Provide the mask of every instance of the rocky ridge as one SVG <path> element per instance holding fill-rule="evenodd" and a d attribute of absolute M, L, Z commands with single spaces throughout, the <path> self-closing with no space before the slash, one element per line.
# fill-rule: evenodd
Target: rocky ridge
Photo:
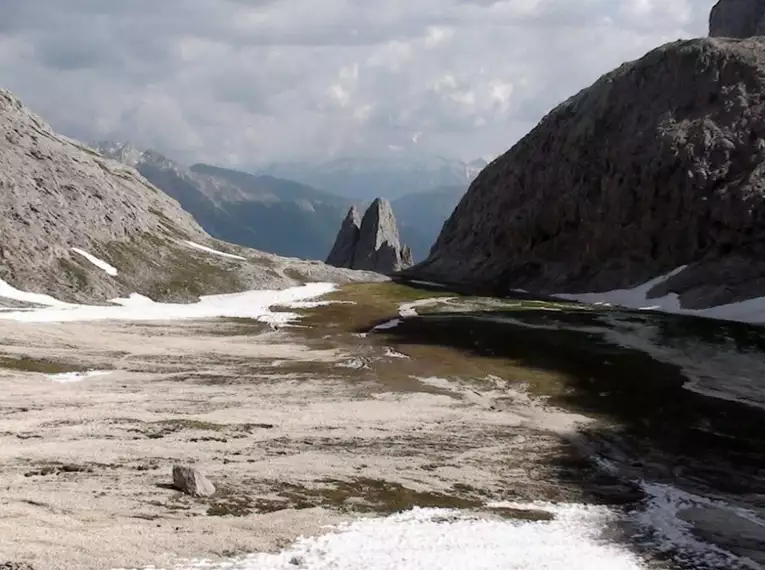
<path fill-rule="evenodd" d="M 192 300 L 202 294 L 230 292 L 255 288 L 278 288 L 293 285 L 301 281 L 335 281 L 375 279 L 380 276 L 338 270 L 322 264 L 285 259 L 213 240 L 175 200 L 152 185 L 133 168 L 105 158 L 86 146 L 57 134 L 7 90 L 0 90 L 0 227 L 0 279 L 19 289 L 52 295 L 64 301 L 90 302 L 101 301 L 138 292 L 157 300 Z M 188 241 L 241 256 L 245 260 L 236 260 L 194 249 Z M 116 268 L 116 275 L 112 275 L 72 249 L 80 249 Z"/>
<path fill-rule="evenodd" d="M 709 37 L 746 38 L 765 34 L 765 0 L 719 0 L 711 10 L 709 21 Z"/>
<path fill-rule="evenodd" d="M 689 266 L 649 293 L 652 297 L 677 292 L 684 307 L 701 308 L 761 296 L 765 283 L 765 38 L 734 39 L 708 38 L 670 43 L 607 74 L 551 111 L 530 133 L 481 172 L 444 227 L 427 261 L 413 268 L 411 276 L 489 288 L 502 293 L 518 287 L 539 293 L 575 293 L 628 288 L 684 266 Z"/>
<path fill-rule="evenodd" d="M 377 197 L 369 207 L 360 221 L 355 206 L 351 208 L 342 224 L 334 245 L 326 261 L 330 265 L 360 270 L 373 271 L 384 274 L 393 273 L 412 266 L 412 254 L 410 249 L 401 243 L 397 224 L 390 202 Z"/>

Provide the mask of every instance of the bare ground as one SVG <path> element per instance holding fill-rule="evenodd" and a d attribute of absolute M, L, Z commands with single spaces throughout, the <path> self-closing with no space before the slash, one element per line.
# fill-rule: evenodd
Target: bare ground
<path fill-rule="evenodd" d="M 419 505 L 481 509 L 487 499 L 578 499 L 578 486 L 565 484 L 566 466 L 554 465 L 550 458 L 566 455 L 576 423 L 587 419 L 533 403 L 521 388 L 496 377 L 485 379 L 486 372 L 467 359 L 451 378 L 426 358 L 408 358 L 387 346 L 355 336 L 336 313 L 317 311 L 325 320 L 309 329 L 268 330 L 241 320 L 149 324 L 87 323 L 48 325 L 0 324 L 5 363 L 0 378 L 0 531 L 3 559 L 30 563 L 38 570 L 134 568 L 150 565 L 170 565 L 182 558 L 215 558 L 280 548 L 301 535 L 321 532 L 322 527 L 362 513 L 390 512 Z M 192 499 L 171 488 L 170 470 L 174 463 L 196 464 L 219 488 L 209 499 Z M 111 370 L 109 374 L 67 384 L 56 383 L 44 373 L 86 369 Z M 443 369 L 451 361 L 435 353 Z M 467 370 L 475 379 L 460 377 Z"/>

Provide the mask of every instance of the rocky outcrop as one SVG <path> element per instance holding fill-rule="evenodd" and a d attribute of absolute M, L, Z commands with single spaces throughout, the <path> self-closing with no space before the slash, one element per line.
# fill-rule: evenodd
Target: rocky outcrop
<path fill-rule="evenodd" d="M 355 205 L 352 206 L 342 224 L 332 249 L 326 261 L 327 264 L 338 267 L 352 267 L 355 249 L 359 239 L 361 220 L 358 210 Z"/>
<path fill-rule="evenodd" d="M 719 0 L 712 9 L 709 21 L 709 36 L 714 37 L 743 38 L 765 35 L 765 0 Z"/>
<path fill-rule="evenodd" d="M 203 294 L 230 292 L 258 288 L 278 288 L 293 285 L 300 281 L 337 281 L 380 278 L 372 273 L 358 274 L 331 268 L 323 264 L 289 260 L 213 240 L 175 200 L 152 185 L 133 168 L 107 159 L 88 147 L 57 134 L 7 90 L 0 90 L 0 279 L 18 289 L 51 295 L 63 301 L 100 302 L 137 292 L 158 300 L 192 300 Z M 188 241 L 244 257 L 240 260 L 207 253 L 189 245 Z M 0 282 L 0 296 L 6 287 Z"/>
<path fill-rule="evenodd" d="M 328 264 L 336 266 L 387 274 L 396 272 L 412 266 L 412 254 L 410 248 L 401 244 L 396 220 L 390 202 L 378 197 L 369 207 L 360 223 L 355 207 L 350 210 L 342 225 L 334 246 L 327 260 Z"/>
<path fill-rule="evenodd" d="M 409 272 L 421 278 L 486 287 L 503 293 L 518 287 L 539 293 L 594 292 L 629 287 L 689 265 L 648 295 L 676 292 L 685 307 L 700 308 L 762 295 L 765 290 L 765 37 L 742 40 L 702 39 L 670 43 L 606 75 L 550 112 L 530 133 L 481 172 L 445 225 L 427 260 Z"/>
<path fill-rule="evenodd" d="M 175 465 L 172 470 L 173 486 L 182 492 L 195 497 L 205 497 L 213 495 L 216 490 L 214 486 L 205 475 L 195 468 L 187 466 Z"/>

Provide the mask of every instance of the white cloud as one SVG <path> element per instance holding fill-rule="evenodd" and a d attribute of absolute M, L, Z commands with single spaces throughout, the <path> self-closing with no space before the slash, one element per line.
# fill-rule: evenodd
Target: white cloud
<path fill-rule="evenodd" d="M 63 132 L 84 139 L 119 138 L 154 147 L 186 162 L 202 161 L 245 166 L 257 161 L 322 157 L 328 154 L 385 153 L 392 146 L 470 158 L 504 152 L 554 105 L 624 61 L 636 58 L 665 41 L 705 34 L 708 13 L 715 0 L 388 0 L 376 3 L 359 0 L 322 0 L 320 10 L 314 0 L 137 0 L 124 3 L 97 0 L 23 0 L 4 7 L 0 30 L 0 76 L 4 84 Z"/>

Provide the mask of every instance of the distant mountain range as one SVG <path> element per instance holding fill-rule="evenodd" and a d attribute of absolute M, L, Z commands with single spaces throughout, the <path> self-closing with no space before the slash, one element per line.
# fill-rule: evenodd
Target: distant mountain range
<path fill-rule="evenodd" d="M 322 163 L 292 162 L 275 163 L 260 169 L 259 173 L 297 181 L 357 200 L 370 201 L 377 197 L 384 197 L 395 200 L 408 194 L 417 193 L 443 187 L 459 187 L 466 189 L 472 181 L 487 164 L 486 160 L 480 158 L 470 162 L 438 157 L 418 157 L 396 156 L 379 158 L 349 157 Z"/>
<path fill-rule="evenodd" d="M 325 259 L 333 244 L 338 227 L 351 206 L 355 204 L 363 210 L 376 197 L 392 199 L 392 207 L 399 224 L 402 242 L 412 249 L 414 260 L 419 261 L 426 257 L 442 226 L 485 161 L 479 159 L 468 164 L 444 159 L 421 160 L 345 159 L 317 166 L 297 162 L 289 169 L 285 163 L 269 171 L 283 173 L 285 177 L 264 173 L 254 174 L 203 164 L 184 166 L 155 151 L 138 149 L 131 143 L 104 141 L 93 145 L 101 154 L 135 168 L 153 184 L 172 196 L 214 237 L 280 255 L 308 259 Z M 299 181 L 286 178 L 286 174 L 294 174 Z M 432 184 L 445 179 L 452 184 Z M 315 186 L 327 187 L 330 191 L 318 190 Z M 319 181 L 312 185 L 306 184 L 308 180 Z M 364 191 L 352 192 L 353 187 Z"/>
<path fill-rule="evenodd" d="M 285 256 L 309 259 L 324 259 L 332 245 L 338 227 L 353 201 L 299 183 L 266 175 L 257 175 L 201 164 L 186 167 L 154 151 L 138 149 L 129 143 L 105 141 L 94 146 L 103 155 L 134 167 L 152 183 L 173 197 L 212 235 L 217 238 Z"/>

